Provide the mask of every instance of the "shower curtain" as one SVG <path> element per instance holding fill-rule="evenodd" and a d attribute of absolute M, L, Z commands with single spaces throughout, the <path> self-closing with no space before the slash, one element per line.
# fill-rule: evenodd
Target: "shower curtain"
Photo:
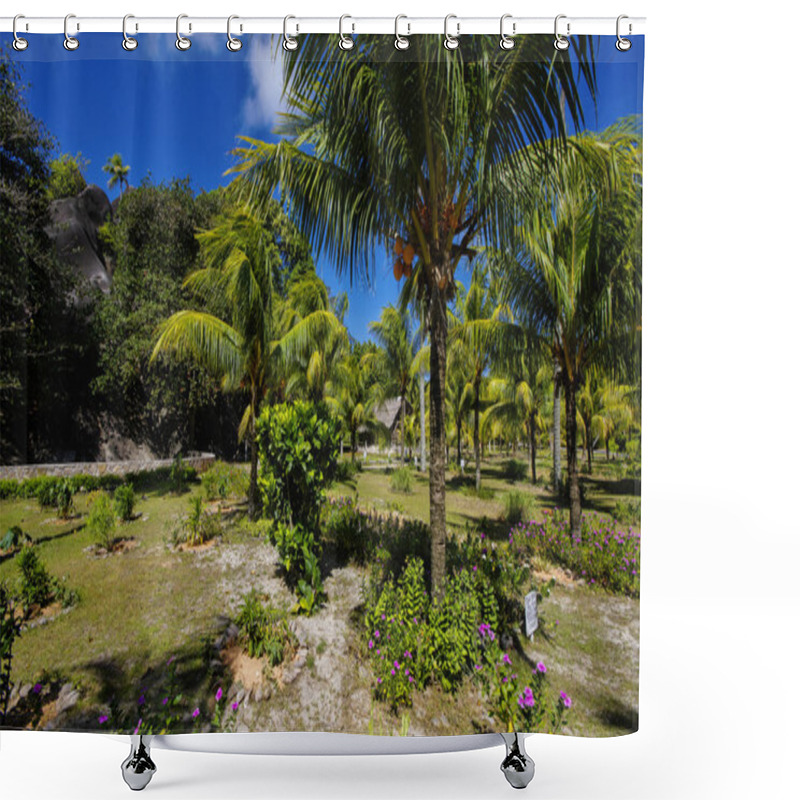
<path fill-rule="evenodd" d="M 505 50 L 494 36 L 463 36 L 449 49 L 438 35 L 410 36 L 405 47 L 391 36 L 243 36 L 239 50 L 222 34 L 199 34 L 182 50 L 171 35 L 140 35 L 136 49 L 122 49 L 118 34 L 85 34 L 71 51 L 59 35 L 32 36 L 23 53 L 4 45 L 0 58 L 2 279 L 0 283 L 0 728 L 138 733 L 233 731 L 312 731 L 429 736 L 517 730 L 609 737 L 638 728 L 641 430 L 641 245 L 643 36 L 621 51 L 614 36 L 572 36 L 566 49 L 555 48 L 552 36 L 518 35 Z"/>

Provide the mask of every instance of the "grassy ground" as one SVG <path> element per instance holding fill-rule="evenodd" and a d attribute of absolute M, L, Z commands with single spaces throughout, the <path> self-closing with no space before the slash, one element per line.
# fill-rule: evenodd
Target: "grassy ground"
<path fill-rule="evenodd" d="M 135 540 L 135 547 L 125 552 L 98 558 L 85 526 L 87 497 L 78 494 L 73 517 L 62 521 L 32 500 L 0 500 L 0 532 L 19 524 L 32 538 L 49 572 L 80 592 L 80 603 L 43 625 L 26 629 L 15 645 L 12 681 L 29 685 L 53 673 L 76 686 L 81 694 L 74 725 L 97 720 L 97 712 L 116 693 L 135 697 L 142 684 L 157 686 L 168 659 L 175 656 L 191 702 L 200 704 L 208 695 L 211 678 L 209 646 L 236 613 L 246 592 L 254 586 L 278 606 L 288 607 L 293 600 L 279 575 L 277 553 L 238 525 L 242 512 L 232 511 L 222 540 L 207 548 L 180 552 L 171 547 L 171 534 L 199 485 L 179 496 L 163 491 L 137 496 L 137 519 L 122 526 L 117 535 Z M 567 691 L 575 701 L 568 732 L 586 735 L 611 735 L 628 731 L 636 724 L 638 671 L 638 601 L 609 595 L 575 581 L 551 565 L 537 563 L 543 581 L 554 574 L 558 584 L 541 608 L 547 624 L 532 643 L 524 643 L 526 659 L 546 661 L 555 688 Z M 311 619 L 297 618 L 293 623 L 301 644 L 291 680 L 274 682 L 258 701 L 251 696 L 238 724 L 253 729 L 309 729 L 389 733 L 402 731 L 404 720 L 371 700 L 371 677 L 354 629 L 366 569 L 349 566 L 334 569 L 326 579 L 329 605 Z M 514 490 L 531 495 L 535 516 L 554 503 L 548 490 L 523 479 L 511 485 L 506 478 L 508 456 L 493 456 L 482 466 L 484 498 L 471 492 L 472 476 L 448 476 L 448 523 L 456 531 L 477 525 L 488 534 L 504 537 L 509 529 L 501 519 L 504 493 Z M 405 722 L 410 733 L 454 733 L 492 729 L 477 688 L 468 683 L 455 696 L 432 688 L 417 696 Z M 428 478 L 416 471 L 410 495 L 390 491 L 390 475 L 381 466 L 358 473 L 352 483 L 334 486 L 333 494 L 357 494 L 362 506 L 401 512 L 428 521 Z M 588 494 L 594 508 L 609 509 L 624 495 L 609 490 L 625 489 L 599 466 Z M 0 579 L 13 586 L 19 577 L 13 557 L 0 560 Z M 540 469 L 546 473 L 550 466 L 542 459 Z"/>

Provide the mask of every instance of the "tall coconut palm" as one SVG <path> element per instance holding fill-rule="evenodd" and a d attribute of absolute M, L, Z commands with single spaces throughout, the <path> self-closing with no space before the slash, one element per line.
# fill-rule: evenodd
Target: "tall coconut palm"
<path fill-rule="evenodd" d="M 334 381 L 335 391 L 331 400 L 334 411 L 342 420 L 345 428 L 350 433 L 351 461 L 354 460 L 358 447 L 358 434 L 361 429 L 378 430 L 379 423 L 375 414 L 376 404 L 376 394 L 372 390 L 375 384 L 370 384 L 369 354 L 364 354 L 359 358 L 357 354 L 351 353 L 337 363 Z"/>
<path fill-rule="evenodd" d="M 474 267 L 468 292 L 457 300 L 451 323 L 450 342 L 455 358 L 462 363 L 468 376 L 473 402 L 473 439 L 475 463 L 475 488 L 480 489 L 481 469 L 481 441 L 480 428 L 481 392 L 486 372 L 503 339 L 509 316 L 507 305 L 498 302 L 499 288 L 496 280 L 491 280 L 486 265 L 482 263 Z"/>
<path fill-rule="evenodd" d="M 550 170 L 539 186 L 541 201 L 529 211 L 526 248 L 508 262 L 507 288 L 516 313 L 550 342 L 552 353 L 560 370 L 560 383 L 565 395 L 567 452 L 570 505 L 570 528 L 575 535 L 580 531 L 581 511 L 577 456 L 577 395 L 589 369 L 603 366 L 609 374 L 629 372 L 637 368 L 641 319 L 641 154 L 638 120 L 625 120 L 599 134 L 581 133 L 570 140 L 571 146 L 555 156 Z"/>
<path fill-rule="evenodd" d="M 279 186 L 304 233 L 350 280 L 374 274 L 375 245 L 396 239 L 406 267 L 420 276 L 431 343 L 430 396 L 430 497 L 432 586 L 438 595 L 445 578 L 446 511 L 445 506 L 445 397 L 447 350 L 447 305 L 453 295 L 455 266 L 473 256 L 476 239 L 504 246 L 512 240 L 519 200 L 526 193 L 534 160 L 527 144 L 567 130 L 564 108 L 579 125 L 582 120 L 578 83 L 582 75 L 593 95 L 592 40 L 576 37 L 569 52 L 555 52 L 548 37 L 519 37 L 513 50 L 499 52 L 490 37 L 475 37 L 451 53 L 443 48 L 439 36 L 415 36 L 412 54 L 396 51 L 380 37 L 365 37 L 344 54 L 338 47 L 338 37 L 308 36 L 284 60 L 284 101 L 288 109 L 276 131 L 284 137 L 276 144 L 250 139 L 236 152 L 239 196 L 267 203 Z"/>
<path fill-rule="evenodd" d="M 121 154 L 116 153 L 106 161 L 108 162 L 103 166 L 102 170 L 110 175 L 108 182 L 108 188 L 112 190 L 115 186 L 119 186 L 120 196 L 121 197 L 124 189 L 129 185 L 127 177 L 130 171 L 130 166 L 123 163 Z"/>
<path fill-rule="evenodd" d="M 203 301 L 208 311 L 185 310 L 175 313 L 159 326 L 151 360 L 168 353 L 193 359 L 220 380 L 222 391 L 246 391 L 248 403 L 239 425 L 239 439 L 248 441 L 250 456 L 250 480 L 248 496 L 248 513 L 252 519 L 258 513 L 257 471 L 258 457 L 255 436 L 255 425 L 260 403 L 281 389 L 284 365 L 308 348 L 308 342 L 323 339 L 338 322 L 329 311 L 318 311 L 301 318 L 286 311 L 276 289 L 282 282 L 283 261 L 275 226 L 266 224 L 245 206 L 222 215 L 214 228 L 197 234 L 206 265 L 190 274 L 183 283 L 185 287 Z M 273 222 L 285 221 L 279 207 L 273 203 L 269 219 Z M 289 328 L 281 327 L 281 319 L 288 320 Z"/>
<path fill-rule="evenodd" d="M 368 357 L 368 368 L 373 368 L 383 377 L 379 385 L 381 402 L 385 402 L 392 398 L 400 398 L 401 429 L 400 427 L 401 463 L 405 461 L 405 422 L 407 402 L 419 364 L 414 355 L 412 326 L 410 314 L 407 310 L 401 310 L 393 306 L 385 306 L 379 319 L 370 323 L 369 328 L 381 349 Z"/>

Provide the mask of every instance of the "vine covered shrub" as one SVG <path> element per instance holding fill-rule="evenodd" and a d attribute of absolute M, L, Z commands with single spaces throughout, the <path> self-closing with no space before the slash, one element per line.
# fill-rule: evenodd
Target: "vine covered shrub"
<path fill-rule="evenodd" d="M 257 421 L 256 428 L 259 451 L 259 473 L 258 482 L 267 515 L 293 525 L 299 525 L 314 532 L 318 530 L 320 509 L 325 499 L 324 490 L 335 478 L 341 433 L 338 420 L 331 417 L 326 407 L 306 402 L 264 407 Z"/>
<path fill-rule="evenodd" d="M 285 660 L 297 647 L 298 642 L 288 623 L 285 612 L 263 604 L 254 589 L 245 596 L 244 604 L 235 621 L 240 631 L 240 639 L 250 658 L 259 658 L 266 656 L 271 666 L 276 666 Z"/>

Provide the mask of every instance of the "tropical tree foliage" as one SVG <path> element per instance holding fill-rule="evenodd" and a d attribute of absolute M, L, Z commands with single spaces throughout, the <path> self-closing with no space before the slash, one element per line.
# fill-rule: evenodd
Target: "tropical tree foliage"
<path fill-rule="evenodd" d="M 513 242 L 519 198 L 526 194 L 535 164 L 529 144 L 566 131 L 564 107 L 575 121 L 582 120 L 578 83 L 581 74 L 593 92 L 594 76 L 584 56 L 592 41 L 578 38 L 568 53 L 556 52 L 547 37 L 521 37 L 511 51 L 499 51 L 490 37 L 476 37 L 452 52 L 442 49 L 440 37 L 415 37 L 413 51 L 397 52 L 385 38 L 366 37 L 345 53 L 338 49 L 338 37 L 306 36 L 297 49 L 285 56 L 285 102 L 288 110 L 277 130 L 284 137 L 276 144 L 250 139 L 237 152 L 237 191 L 258 208 L 269 204 L 277 187 L 291 207 L 298 226 L 340 271 L 360 280 L 375 273 L 370 259 L 376 245 L 397 240 L 411 280 L 416 280 L 423 294 L 430 335 L 430 514 L 432 533 L 432 583 L 437 594 L 442 590 L 445 573 L 445 405 L 447 350 L 447 303 L 453 298 L 455 269 L 463 258 L 471 258 L 479 236 L 497 245 Z"/>
<path fill-rule="evenodd" d="M 641 146 L 637 120 L 625 120 L 599 134 L 583 133 L 571 138 L 567 147 L 555 157 L 538 185 L 539 201 L 528 210 L 525 247 L 506 261 L 506 287 L 516 315 L 548 341 L 560 372 L 559 379 L 565 395 L 567 454 L 570 502 L 570 529 L 575 534 L 580 532 L 581 510 L 577 455 L 577 396 L 591 368 L 601 367 L 610 375 L 630 375 L 638 372 L 641 324 Z"/>
<path fill-rule="evenodd" d="M 123 164 L 122 154 L 116 153 L 109 158 L 107 162 L 103 167 L 103 171 L 109 174 L 108 188 L 111 189 L 118 185 L 121 198 L 124 190 L 129 186 L 128 177 L 130 170 L 130 166 Z"/>

